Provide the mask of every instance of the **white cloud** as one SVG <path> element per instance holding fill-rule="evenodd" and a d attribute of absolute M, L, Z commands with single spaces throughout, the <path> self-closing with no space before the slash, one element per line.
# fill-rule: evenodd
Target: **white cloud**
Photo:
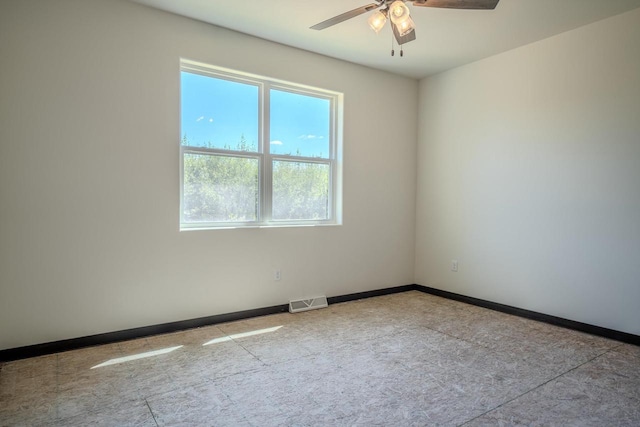
<path fill-rule="evenodd" d="M 210 118 L 209 121 L 211 124 L 213 122 L 213 118 Z"/>
<path fill-rule="evenodd" d="M 283 145 L 283 142 L 278 140 L 275 140 L 270 142 L 271 145 Z"/>
<path fill-rule="evenodd" d="M 201 117 L 197 118 L 196 122 L 199 122 L 204 119 L 204 116 L 199 116 Z"/>
<path fill-rule="evenodd" d="M 301 135 L 297 138 L 304 140 L 322 139 L 325 137 L 311 134 L 304 134 L 302 135 Z"/>

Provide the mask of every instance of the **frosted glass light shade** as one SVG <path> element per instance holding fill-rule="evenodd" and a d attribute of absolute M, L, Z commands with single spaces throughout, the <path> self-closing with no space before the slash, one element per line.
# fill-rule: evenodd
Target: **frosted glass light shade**
<path fill-rule="evenodd" d="M 408 19 L 409 19 L 410 11 L 404 2 L 400 0 L 396 0 L 395 2 L 390 5 L 389 12 L 390 18 L 393 23 L 397 25 Z"/>
<path fill-rule="evenodd" d="M 400 36 L 400 37 L 404 36 L 409 33 L 416 28 L 413 20 L 409 17 L 408 16 L 405 20 L 397 24 L 394 24 L 396 27 Z"/>
<path fill-rule="evenodd" d="M 368 20 L 368 22 L 371 28 L 377 33 L 383 28 L 387 20 L 386 14 L 380 11 L 377 11 L 373 14 L 372 14 Z"/>

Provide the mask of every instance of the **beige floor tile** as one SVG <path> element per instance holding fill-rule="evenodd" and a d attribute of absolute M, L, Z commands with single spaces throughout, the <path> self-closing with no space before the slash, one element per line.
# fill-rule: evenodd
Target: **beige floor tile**
<path fill-rule="evenodd" d="M 148 340 L 154 337 L 145 337 L 147 338 L 142 338 L 131 340 L 123 341 L 118 343 L 120 351 L 122 355 L 128 355 L 135 354 L 146 351 L 149 345 L 149 341 Z"/>
<path fill-rule="evenodd" d="M 566 374 L 566 377 L 575 379 L 585 384 L 590 384 L 627 397 L 636 400 L 640 403 L 640 359 L 627 357 L 624 351 L 620 352 L 614 349 Z"/>
<path fill-rule="evenodd" d="M 239 338 L 234 339 L 235 342 L 260 361 L 266 364 L 282 363 L 295 359 L 311 355 L 309 349 L 303 344 L 310 339 L 308 335 L 296 328 L 289 325 L 284 325 L 283 327 L 273 332 L 258 335 Z"/>
<path fill-rule="evenodd" d="M 57 395 L 55 387 L 45 386 L 43 387 L 35 380 L 29 388 L 19 388 L 5 394 L 4 389 L 0 399 L 0 426 L 15 426 L 22 425 L 26 426 L 37 425 L 48 425 L 56 420 L 56 408 Z"/>
<path fill-rule="evenodd" d="M 119 343 L 105 345 L 85 348 L 81 349 L 58 353 L 58 372 L 63 374 L 80 372 L 88 370 L 95 366 L 115 358 L 123 356 Z"/>
<path fill-rule="evenodd" d="M 237 426 L 250 425 L 242 413 L 236 408 L 223 391 L 212 383 L 208 382 L 200 385 L 188 387 L 152 397 L 147 400 L 158 426 L 206 426 L 210 425 L 229 426 Z"/>
<path fill-rule="evenodd" d="M 55 419 L 56 413 L 57 386 L 56 375 L 47 370 L 45 374 L 36 377 L 19 375 L 20 368 L 4 376 L 0 384 L 0 426 L 11 425 L 35 425 L 46 424 L 50 421 Z M 18 364 L 21 362 L 13 362 Z"/>
<path fill-rule="evenodd" d="M 12 377 L 27 378 L 43 376 L 55 374 L 57 370 L 57 354 L 3 363 L 0 370 L 0 379 L 7 379 Z"/>
<path fill-rule="evenodd" d="M 128 401 L 113 405 L 100 406 L 93 411 L 85 411 L 75 416 L 57 419 L 55 423 L 51 424 L 57 427 L 70 427 L 99 426 L 110 427 L 115 426 L 138 427 L 158 427 L 150 410 L 144 400 L 138 401 Z"/>
<path fill-rule="evenodd" d="M 581 380 L 572 376 L 562 376 L 520 397 L 497 408 L 470 422 L 469 426 L 519 425 L 536 426 L 634 426 L 640 425 L 640 401 L 620 395 L 615 392 Z"/>
<path fill-rule="evenodd" d="M 244 320 L 220 324 L 216 326 L 224 333 L 228 335 L 243 334 L 260 331 L 266 329 L 272 328 L 289 324 L 296 321 L 296 316 L 288 312 L 265 316 L 261 316 Z"/>
<path fill-rule="evenodd" d="M 77 425 L 186 426 L 200 425 L 241 426 L 334 426 L 513 425 L 640 426 L 640 348 L 418 292 L 413 291 L 332 305 L 324 309 L 293 314 L 284 313 L 89 348 L 4 364 L 0 369 L 0 426 L 73 426 Z"/>
<path fill-rule="evenodd" d="M 57 417 L 63 419 L 69 418 L 88 413 L 93 413 L 99 411 L 101 407 L 110 406 L 108 407 L 126 405 L 138 398 L 137 390 L 130 388 L 124 388 L 115 386 L 105 381 L 104 383 L 99 383 L 88 386 L 69 386 L 58 391 L 56 404 L 57 410 Z"/>
<path fill-rule="evenodd" d="M 198 384 L 204 381 L 248 371 L 253 371 L 263 367 L 265 364 L 236 342 L 230 341 L 212 344 L 199 348 L 197 352 L 186 352 L 175 360 L 166 370 L 175 384 L 182 385 Z"/>
<path fill-rule="evenodd" d="M 636 346 L 628 344 L 621 344 L 613 348 L 615 352 L 620 354 L 623 357 L 628 358 L 629 361 L 634 360 L 638 363 L 640 363 L 640 346 Z"/>

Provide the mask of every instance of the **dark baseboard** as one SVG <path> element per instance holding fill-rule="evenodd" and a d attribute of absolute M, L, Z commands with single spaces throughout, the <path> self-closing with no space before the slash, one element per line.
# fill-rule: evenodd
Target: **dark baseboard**
<path fill-rule="evenodd" d="M 420 285 L 414 285 L 414 289 L 426 293 L 462 302 L 534 320 L 574 330 L 608 338 L 627 343 L 640 346 L 640 336 L 606 328 L 584 323 L 524 309 L 493 302 L 450 292 Z"/>
<path fill-rule="evenodd" d="M 288 304 L 210 316 L 199 318 L 88 336 L 3 350 L 0 350 L 0 362 L 4 362 L 40 356 L 87 347 L 112 343 L 150 336 L 245 319 L 260 316 L 279 313 L 288 311 Z M 373 297 L 394 294 L 414 290 L 486 308 L 567 328 L 600 336 L 640 346 L 640 336 L 523 309 L 463 295 L 416 284 L 412 284 L 331 297 L 327 298 L 329 304 L 334 304 Z"/>
<path fill-rule="evenodd" d="M 361 299 L 392 294 L 404 292 L 417 289 L 416 285 L 410 284 L 412 285 L 406 285 L 375 290 L 356 293 L 339 296 L 329 297 L 328 296 L 327 300 L 329 304 L 333 304 L 351 301 Z"/>
<path fill-rule="evenodd" d="M 210 316 L 200 318 L 161 324 L 124 330 L 52 342 L 27 346 L 4 350 L 0 350 L 0 362 L 3 362 L 40 356 L 93 346 L 107 344 L 155 335 L 168 333 L 226 322 L 234 321 L 259 316 L 279 313 L 288 311 L 288 304 Z"/>
<path fill-rule="evenodd" d="M 281 305 L 210 316 L 187 320 L 130 329 L 58 341 L 21 347 L 10 349 L 0 350 L 0 362 L 4 362 L 56 353 L 93 346 L 107 344 L 155 335 L 168 333 L 227 322 L 240 320 L 254 317 L 284 312 L 288 312 L 288 304 Z M 416 289 L 415 285 L 400 286 L 327 298 L 329 304 L 344 302 L 377 296 L 392 294 Z"/>

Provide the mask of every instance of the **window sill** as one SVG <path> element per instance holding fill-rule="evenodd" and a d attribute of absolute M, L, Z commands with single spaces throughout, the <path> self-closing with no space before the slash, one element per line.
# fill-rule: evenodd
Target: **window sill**
<path fill-rule="evenodd" d="M 180 232 L 199 231 L 224 230 L 241 229 L 266 229 L 289 228 L 299 228 L 322 227 L 342 226 L 342 223 L 326 223 L 304 224 L 275 224 L 253 225 L 232 225 L 210 226 L 196 226 L 180 227 Z"/>

